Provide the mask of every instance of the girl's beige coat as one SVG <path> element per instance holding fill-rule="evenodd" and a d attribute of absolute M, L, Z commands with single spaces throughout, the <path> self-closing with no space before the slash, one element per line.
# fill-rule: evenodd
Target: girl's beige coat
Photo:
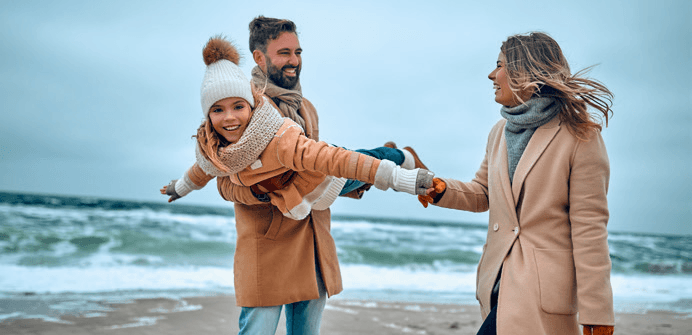
<path fill-rule="evenodd" d="M 608 248 L 606 227 L 609 216 L 606 197 L 609 178 L 609 163 L 605 147 L 600 133 L 594 132 L 588 141 L 580 141 L 556 118 L 536 130 L 519 162 L 511 186 L 509 180 L 506 144 L 504 134 L 505 119 L 498 122 L 490 133 L 485 157 L 474 179 L 467 183 L 445 178 L 447 190 L 436 205 L 443 207 L 479 212 L 489 210 L 489 226 L 486 244 L 478 266 L 477 281 L 477 294 L 483 318 L 489 314 L 491 293 L 497 274 L 502 270 L 497 316 L 497 335 L 514 334 L 581 334 L 578 323 L 590 325 L 614 325 L 613 305 L 610 278 L 611 265 Z"/>
<path fill-rule="evenodd" d="M 245 307 L 273 306 L 319 298 L 316 276 L 315 261 L 319 264 L 329 297 L 342 291 L 341 275 L 334 241 L 330 232 L 330 210 L 314 211 L 303 220 L 294 220 L 287 218 L 273 205 L 260 202 L 253 196 L 249 188 L 237 186 L 230 182 L 229 177 L 216 178 L 219 191 L 223 198 L 234 203 L 237 237 L 234 259 L 234 282 L 237 305 Z M 318 120 L 315 107 L 304 98 L 300 111 L 306 123 L 305 135 L 318 141 Z"/>

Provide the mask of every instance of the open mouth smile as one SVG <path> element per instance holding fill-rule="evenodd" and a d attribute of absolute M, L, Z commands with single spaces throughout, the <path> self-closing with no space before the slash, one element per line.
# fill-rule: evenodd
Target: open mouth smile
<path fill-rule="evenodd" d="M 295 76 L 296 74 L 296 69 L 298 68 L 292 67 L 290 68 L 284 68 L 283 72 L 288 75 L 291 76 Z"/>

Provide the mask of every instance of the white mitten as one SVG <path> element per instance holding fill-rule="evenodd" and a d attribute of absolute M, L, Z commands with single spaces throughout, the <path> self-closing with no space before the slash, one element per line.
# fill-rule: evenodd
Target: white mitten
<path fill-rule="evenodd" d="M 379 189 L 384 190 L 391 188 L 396 191 L 405 192 L 414 195 L 424 195 L 427 189 L 431 187 L 434 174 L 430 171 L 423 169 L 416 169 L 410 170 L 404 169 L 392 162 L 387 160 L 382 160 L 376 173 L 374 186 Z"/>

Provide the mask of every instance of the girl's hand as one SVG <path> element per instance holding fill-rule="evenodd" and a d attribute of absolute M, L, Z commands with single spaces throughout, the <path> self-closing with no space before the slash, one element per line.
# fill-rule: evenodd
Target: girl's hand
<path fill-rule="evenodd" d="M 175 200 L 180 198 L 180 197 L 175 191 L 175 180 L 168 185 L 164 186 L 160 189 L 160 193 L 164 195 L 170 195 L 168 202 L 170 203 Z"/>

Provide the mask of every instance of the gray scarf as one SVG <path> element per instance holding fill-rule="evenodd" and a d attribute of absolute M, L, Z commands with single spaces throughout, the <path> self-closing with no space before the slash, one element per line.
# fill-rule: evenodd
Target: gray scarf
<path fill-rule="evenodd" d="M 283 113 L 284 116 L 288 117 L 300 125 L 305 131 L 305 122 L 302 116 L 298 112 L 302 102 L 302 92 L 300 82 L 297 82 L 295 87 L 291 90 L 280 87 L 270 80 L 264 72 L 257 65 L 251 70 L 252 80 L 257 87 L 264 88 L 264 93 L 272 99 Z"/>
<path fill-rule="evenodd" d="M 507 146 L 510 183 L 512 183 L 514 174 L 519 161 L 529 141 L 537 128 L 547 123 L 557 115 L 560 110 L 560 105 L 552 98 L 535 97 L 516 107 L 509 107 L 503 106 L 501 109 L 501 114 L 507 121 L 504 132 Z"/>

